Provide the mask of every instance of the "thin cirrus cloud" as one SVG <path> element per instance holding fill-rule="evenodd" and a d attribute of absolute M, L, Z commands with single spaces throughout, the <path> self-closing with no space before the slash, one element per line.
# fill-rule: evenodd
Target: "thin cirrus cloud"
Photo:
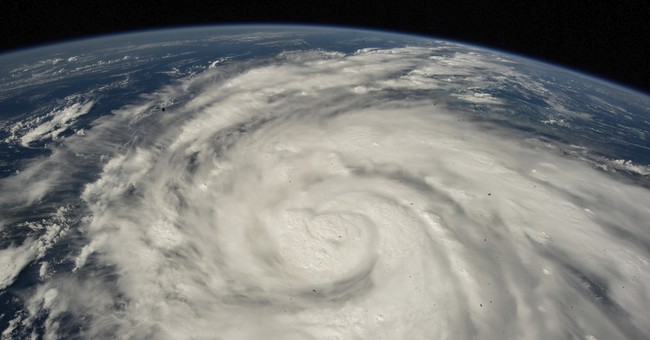
<path fill-rule="evenodd" d="M 454 86 L 453 82 L 432 75 L 473 74 L 485 68 L 525 81 L 524 75 L 475 53 L 458 53 L 438 63 L 433 48 L 408 47 L 393 49 L 365 49 L 349 55 L 321 50 L 283 53 L 262 62 L 223 63 L 199 75 L 167 87 L 96 122 L 86 134 L 70 136 L 50 158 L 36 161 L 26 171 L 4 180 L 24 185 L 2 187 L 16 194 L 0 203 L 30 205 L 67 181 L 75 181 L 80 156 L 101 169 L 97 177 L 84 186 L 80 197 L 88 208 L 83 224 L 83 240 L 69 273 L 46 278 L 26 301 L 28 313 L 20 320 L 27 325 L 46 311 L 46 333 L 54 336 L 68 326 L 56 322 L 64 314 L 87 315 L 84 334 L 95 337 L 113 334 L 119 337 L 200 338 L 218 335 L 232 340 L 256 337 L 309 338 L 469 338 L 477 335 L 484 339 L 589 337 L 638 338 L 650 333 L 648 314 L 648 239 L 646 221 L 650 220 L 650 195 L 645 189 L 622 183 L 580 161 L 563 157 L 534 138 L 522 138 L 494 125 L 491 129 L 459 118 L 464 115 L 444 97 L 418 97 L 418 91 Z M 472 91 L 453 99 L 501 106 L 500 99 L 479 91 L 485 79 L 470 77 L 464 85 Z M 165 111 L 150 109 L 162 103 L 170 104 Z M 65 164 L 69 171 L 45 172 Z"/>

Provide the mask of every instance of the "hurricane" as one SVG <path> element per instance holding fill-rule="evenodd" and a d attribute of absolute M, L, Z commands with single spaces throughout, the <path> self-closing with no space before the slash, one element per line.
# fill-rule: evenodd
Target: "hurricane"
<path fill-rule="evenodd" d="M 626 168 L 638 178 L 644 178 L 643 167 L 612 159 L 598 167 L 575 144 L 555 142 L 488 118 L 457 104 L 493 107 L 496 113 L 509 109 L 507 100 L 487 90 L 515 82 L 529 91 L 548 94 L 548 104 L 558 107 L 562 97 L 504 61 L 472 50 L 446 54 L 451 45 L 421 46 L 407 44 L 399 47 L 360 48 L 348 53 L 320 48 L 291 49 L 249 60 L 223 60 L 143 94 L 71 134 L 61 135 L 68 125 L 95 109 L 103 97 L 85 94 L 68 99 L 51 111 L 49 120 L 16 127 L 6 141 L 27 146 L 42 137 L 52 141 L 49 154 L 25 160 L 20 170 L 0 179 L 3 246 L 0 255 L 2 289 L 21 282 L 27 288 L 13 288 L 15 310 L 2 337 L 42 336 L 49 339 L 71 334 L 85 338 L 230 339 L 514 339 L 589 339 L 644 338 L 650 334 L 649 250 L 650 192 L 642 185 L 607 170 Z M 28 269 L 34 274 L 29 284 L 18 275 Z"/>

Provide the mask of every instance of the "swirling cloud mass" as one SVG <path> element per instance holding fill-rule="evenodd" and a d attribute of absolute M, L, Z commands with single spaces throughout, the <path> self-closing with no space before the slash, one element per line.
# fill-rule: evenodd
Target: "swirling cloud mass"
<path fill-rule="evenodd" d="M 0 253 L 0 263 L 7 286 L 26 263 L 41 258 L 59 236 L 78 249 L 58 263 L 69 263 L 66 271 L 48 272 L 48 262 L 42 263 L 40 283 L 23 295 L 25 310 L 4 334 L 41 320 L 46 338 L 74 332 L 86 337 L 207 339 L 463 339 L 645 338 L 650 332 L 650 273 L 648 269 L 650 205 L 649 191 L 565 156 L 540 139 L 492 123 L 472 121 L 451 100 L 499 106 L 501 99 L 484 93 L 467 93 L 464 98 L 428 95 L 428 90 L 446 88 L 460 74 L 480 88 L 482 79 L 471 75 L 487 69 L 511 78 L 523 76 L 474 52 L 439 58 L 431 46 L 362 50 L 350 54 L 315 50 L 282 53 L 262 60 L 221 64 L 170 85 L 98 120 L 83 134 L 70 136 L 51 156 L 34 161 L 25 170 L 3 180 L 1 204 L 28 206 L 83 179 L 80 216 L 68 216 L 70 208 L 60 208 L 57 217 L 79 221 L 79 231 L 60 226 L 43 237 L 15 244 Z M 91 179 L 83 173 L 94 166 L 102 169 Z"/>

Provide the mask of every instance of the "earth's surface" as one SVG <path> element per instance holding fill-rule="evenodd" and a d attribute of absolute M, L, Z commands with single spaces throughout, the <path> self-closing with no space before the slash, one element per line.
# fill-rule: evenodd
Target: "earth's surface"
<path fill-rule="evenodd" d="M 369 31 L 311 27 L 234 26 L 161 31 L 104 37 L 0 55 L 0 330 L 4 338 L 16 338 L 295 339 L 643 339 L 650 338 L 650 150 L 650 97 L 557 67 L 514 56 L 446 41 Z"/>

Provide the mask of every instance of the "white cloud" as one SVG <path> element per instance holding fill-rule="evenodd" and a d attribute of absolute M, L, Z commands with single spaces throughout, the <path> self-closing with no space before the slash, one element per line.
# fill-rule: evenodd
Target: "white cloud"
<path fill-rule="evenodd" d="M 0 290 L 12 284 L 21 271 L 30 263 L 35 260 L 43 258 L 46 251 L 52 247 L 60 238 L 66 234 L 69 227 L 66 214 L 69 208 L 65 207 L 60 207 L 50 218 L 35 222 L 31 222 L 20 224 L 16 228 L 30 229 L 36 232 L 38 236 L 28 238 L 20 245 L 12 245 L 4 249 L 0 250 Z"/>
<path fill-rule="evenodd" d="M 47 138 L 56 139 L 60 134 L 68 129 L 70 125 L 74 123 L 77 118 L 88 113 L 94 104 L 93 100 L 85 103 L 76 103 L 62 109 L 49 113 L 45 118 L 39 117 L 39 120 L 36 126 L 20 137 L 21 144 L 24 146 L 28 146 L 33 141 Z"/>
<path fill-rule="evenodd" d="M 0 250 L 0 288 L 3 289 L 12 283 L 20 272 L 28 263 L 32 261 L 36 250 L 32 247 L 28 241 L 20 246 L 11 246 L 4 249 Z"/>
<path fill-rule="evenodd" d="M 88 337 L 206 338 L 218 334 L 225 338 L 459 338 L 478 336 L 485 339 L 586 337 L 619 338 L 650 334 L 647 248 L 650 195 L 647 190 L 622 183 L 580 161 L 565 159 L 536 140 L 511 137 L 497 126 L 489 130 L 457 118 L 465 113 L 451 111 L 447 97 L 410 96 L 413 91 L 438 89 L 445 76 L 456 74 L 474 75 L 487 70 L 512 74 L 511 69 L 491 63 L 480 55 L 459 53 L 448 59 L 434 59 L 435 49 L 409 47 L 389 50 L 367 49 L 348 55 L 318 51 L 286 53 L 265 63 L 250 64 L 240 71 L 229 63 L 160 91 L 97 122 L 85 135 L 68 137 L 66 151 L 55 152 L 45 164 L 52 167 L 75 159 L 72 154 L 108 155 L 98 179 L 85 187 L 82 196 L 92 217 L 83 231 L 89 242 L 76 254 L 74 274 L 46 281 L 28 300 L 30 318 L 47 309 L 49 335 L 57 335 L 56 318 L 64 312 L 89 314 Z M 33 200 L 57 186 L 56 176 L 33 182 L 28 174 L 21 176 Z M 104 281 L 101 275 L 79 275 L 97 268 L 113 267 L 120 279 Z M 499 98 L 474 89 L 463 99 L 494 104 Z M 173 97 L 174 109 L 153 112 L 149 109 Z M 469 78 L 467 88 L 476 89 L 486 80 L 478 76 Z M 101 266 L 89 267 L 90 254 Z M 114 300 L 129 301 L 117 309 Z"/>
<path fill-rule="evenodd" d="M 650 166 L 646 165 L 642 165 L 636 164 L 630 160 L 619 159 L 613 160 L 608 164 L 612 167 L 616 169 L 629 171 L 637 174 L 646 176 L 650 174 Z"/>

